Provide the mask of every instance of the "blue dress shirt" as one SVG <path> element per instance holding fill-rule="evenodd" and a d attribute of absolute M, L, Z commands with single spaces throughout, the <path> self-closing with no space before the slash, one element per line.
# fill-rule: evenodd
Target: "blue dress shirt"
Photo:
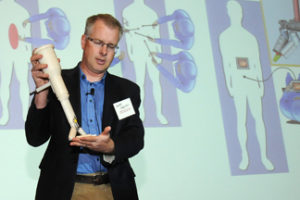
<path fill-rule="evenodd" d="M 99 135 L 102 131 L 102 118 L 104 99 L 104 89 L 106 73 L 101 81 L 95 82 L 89 82 L 86 78 L 85 74 L 80 70 L 80 80 L 81 102 L 81 119 L 82 127 L 85 132 L 89 134 L 95 135 Z M 99 155 L 94 155 L 87 153 L 79 153 L 79 159 L 77 169 L 77 174 L 83 174 L 99 172 L 105 172 L 108 170 L 101 164 Z"/>

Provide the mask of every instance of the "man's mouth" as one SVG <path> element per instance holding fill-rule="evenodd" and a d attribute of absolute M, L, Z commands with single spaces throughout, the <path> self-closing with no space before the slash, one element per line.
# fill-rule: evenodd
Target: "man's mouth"
<path fill-rule="evenodd" d="M 105 59 L 101 59 L 97 58 L 96 59 L 97 64 L 101 65 L 105 64 Z"/>

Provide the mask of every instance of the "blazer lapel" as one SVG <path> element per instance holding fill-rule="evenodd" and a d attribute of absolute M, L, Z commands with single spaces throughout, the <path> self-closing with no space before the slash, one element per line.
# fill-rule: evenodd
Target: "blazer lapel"
<path fill-rule="evenodd" d="M 118 96 L 116 92 L 117 92 L 117 89 L 115 87 L 115 82 L 112 76 L 107 71 L 107 74 L 105 82 L 105 89 L 104 100 L 103 113 L 102 120 L 103 118 L 102 125 L 102 126 L 103 131 L 105 127 L 111 125 L 112 121 L 113 121 L 113 117 L 115 114 L 114 108 L 113 107 L 113 103 L 117 102 Z"/>

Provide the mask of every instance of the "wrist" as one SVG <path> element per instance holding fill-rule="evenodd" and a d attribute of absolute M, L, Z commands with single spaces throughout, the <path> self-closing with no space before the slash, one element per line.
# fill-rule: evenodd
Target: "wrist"
<path fill-rule="evenodd" d="M 107 152 L 105 153 L 108 155 L 114 155 L 115 153 L 115 147 L 114 142 L 111 138 L 109 142 L 109 147 Z"/>

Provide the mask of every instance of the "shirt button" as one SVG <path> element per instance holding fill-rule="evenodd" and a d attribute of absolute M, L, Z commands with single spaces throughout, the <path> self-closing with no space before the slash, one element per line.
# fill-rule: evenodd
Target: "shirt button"
<path fill-rule="evenodd" d="M 93 122 L 92 118 L 91 120 L 90 118 L 90 122 Z"/>

